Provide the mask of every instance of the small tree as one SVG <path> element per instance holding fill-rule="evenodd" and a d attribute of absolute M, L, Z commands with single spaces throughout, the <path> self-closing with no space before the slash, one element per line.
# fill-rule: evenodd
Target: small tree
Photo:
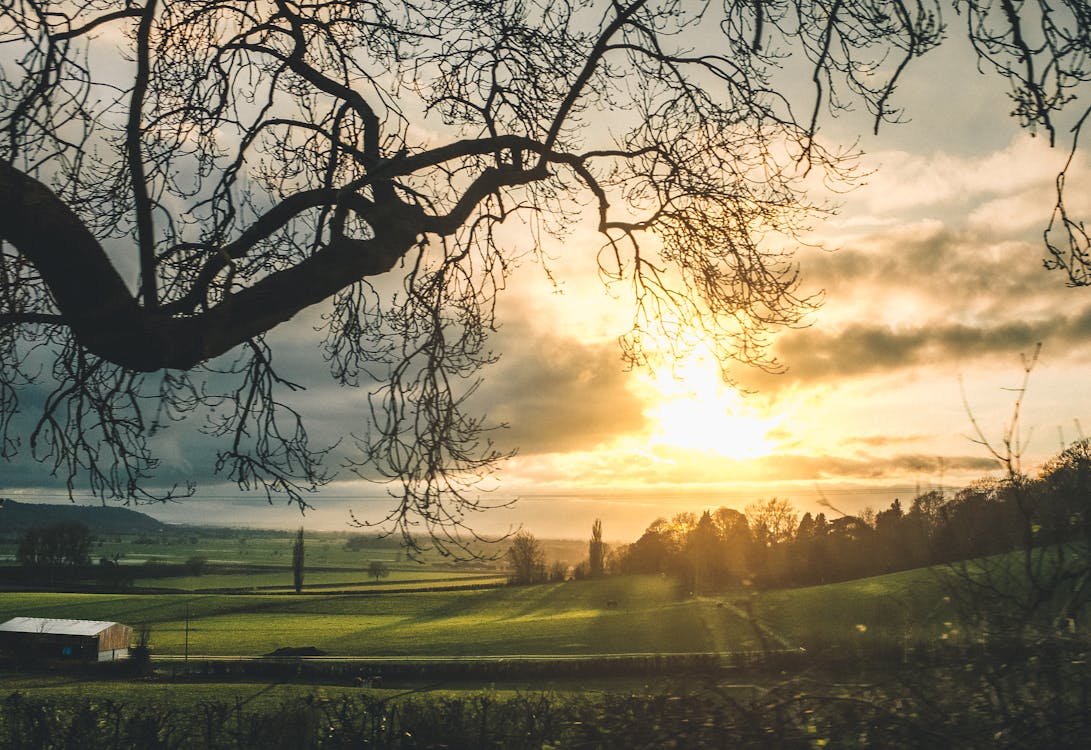
<path fill-rule="evenodd" d="M 389 567 L 383 561 L 371 561 L 368 570 L 371 577 L 377 580 L 387 577 L 390 573 Z"/>
<path fill-rule="evenodd" d="M 592 535 L 589 544 L 589 569 L 590 577 L 594 578 L 598 578 L 602 576 L 604 572 L 604 564 L 607 546 L 602 540 L 602 524 L 601 519 L 596 519 L 593 524 L 592 529 Z"/>
<path fill-rule="evenodd" d="M 569 573 L 569 565 L 563 561 L 554 561 L 549 566 L 548 580 L 551 582 L 563 582 L 567 580 Z"/>
<path fill-rule="evenodd" d="M 344 546 L 344 550 L 353 552 L 365 550 L 369 545 L 369 539 L 366 535 L 360 534 L 350 534 Z"/>
<path fill-rule="evenodd" d="M 701 516 L 696 527 L 687 535 L 685 546 L 687 561 L 686 577 L 689 588 L 696 593 L 704 592 L 721 578 L 719 561 L 717 553 L 717 534 L 715 525 L 709 512 L 705 511 Z"/>
<path fill-rule="evenodd" d="M 1007 651 L 1031 647 L 1072 664 L 1082 664 L 1086 654 L 1086 614 L 1091 608 L 1091 526 L 1087 522 L 1091 485 L 1088 481 L 1089 462 L 1086 441 L 1077 442 L 1046 463 L 1036 481 L 1024 473 L 1021 465 L 1025 439 L 1022 432 L 1021 412 L 1032 372 L 1038 361 L 1041 343 L 1030 356 L 1022 357 L 1023 379 L 1019 387 L 1011 389 L 1015 396 L 1011 415 L 998 439 L 987 436 L 967 403 L 966 408 L 976 435 L 975 441 L 987 451 L 1005 474 L 998 505 L 1006 506 L 1008 525 L 1017 530 L 1012 545 L 1019 551 L 1014 555 L 995 555 L 949 564 L 949 594 L 966 630 L 980 633 L 986 648 Z M 948 525 L 955 516 L 954 509 L 942 508 L 938 516 Z M 997 658 L 988 666 L 994 668 L 1004 660 Z"/>
<path fill-rule="evenodd" d="M 196 554 L 188 558 L 184 564 L 187 571 L 191 576 L 201 576 L 205 571 L 208 561 L 207 556 Z"/>
<path fill-rule="evenodd" d="M 120 564 L 120 560 L 125 557 L 124 553 L 115 553 L 111 555 L 101 555 L 99 561 L 99 565 L 96 571 L 97 584 L 102 588 L 117 590 L 128 588 L 132 585 L 134 578 L 134 573 Z"/>
<path fill-rule="evenodd" d="M 520 531 L 512 538 L 512 542 L 507 551 L 507 558 L 511 568 L 510 581 L 516 584 L 529 584 L 544 581 L 546 576 L 546 570 L 544 553 L 540 544 L 532 534 L 526 531 Z"/>
<path fill-rule="evenodd" d="M 294 586 L 296 593 L 301 593 L 303 585 L 304 573 L 304 558 L 305 554 L 304 545 L 304 532 L 301 526 L 296 535 L 293 545 L 293 574 Z"/>
<path fill-rule="evenodd" d="M 151 629 L 149 623 L 145 622 L 139 626 L 136 634 L 137 638 L 135 644 L 131 650 L 130 657 L 130 667 L 137 675 L 148 675 L 151 671 Z"/>

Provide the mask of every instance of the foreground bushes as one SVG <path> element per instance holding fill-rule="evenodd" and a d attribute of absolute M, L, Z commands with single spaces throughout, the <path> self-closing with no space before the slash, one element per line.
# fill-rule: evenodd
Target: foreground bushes
<path fill-rule="evenodd" d="M 744 700 L 734 691 L 710 687 L 684 695 L 653 695 L 525 693 L 503 698 L 488 692 L 449 697 L 427 694 L 383 698 L 366 690 L 329 699 L 312 695 L 286 699 L 278 705 L 250 706 L 240 700 L 196 700 L 188 704 L 160 699 L 129 702 L 82 697 L 39 698 L 16 692 L 0 699 L 0 749 L 184 748 L 237 750 L 244 748 L 537 748 L 800 748 L 845 747 L 924 748 L 1084 747 L 1091 725 L 1091 679 L 1082 655 L 1064 648 L 1010 661 L 969 662 L 961 666 L 919 667 L 888 677 L 884 684 L 837 686 L 828 682 L 793 678 L 772 689 L 750 691 Z"/>
<path fill-rule="evenodd" d="M 325 700 L 311 696 L 284 701 L 278 708 L 250 709 L 237 702 L 203 701 L 184 707 L 148 703 L 139 705 L 83 698 L 59 701 L 33 699 L 16 692 L 5 699 L 0 710 L 0 747 L 16 749 L 63 748 L 209 748 L 529 748 L 574 747 L 663 748 L 668 747 L 744 747 L 811 748 L 822 735 L 803 704 L 786 705 L 774 710 L 759 706 L 746 706 L 714 694 L 685 696 L 606 696 L 584 699 L 533 693 L 500 700 L 486 693 L 456 698 L 423 697 L 390 701 L 364 694 Z M 877 724 L 872 716 L 851 716 L 852 723 Z M 871 734 L 878 741 L 890 733 Z"/>
<path fill-rule="evenodd" d="M 719 653 L 708 653 L 579 656 L 547 658 L 523 657 L 486 657 L 443 659 L 413 658 L 387 661 L 380 665 L 367 665 L 351 660 L 314 660 L 280 657 L 204 660 L 194 659 L 185 664 L 185 674 L 218 679 L 236 678 L 252 681 L 308 681 L 320 684 L 336 681 L 349 685 L 366 670 L 371 670 L 388 680 L 453 680 L 482 682 L 554 678 L 575 679 L 587 677 L 636 676 L 671 674 L 705 675 L 715 673 L 724 659 Z M 739 662 L 760 660 L 764 663 L 798 656 L 797 652 L 768 654 L 743 652 L 734 660 Z M 179 661 L 161 662 L 163 672 L 181 669 L 183 665 Z"/>

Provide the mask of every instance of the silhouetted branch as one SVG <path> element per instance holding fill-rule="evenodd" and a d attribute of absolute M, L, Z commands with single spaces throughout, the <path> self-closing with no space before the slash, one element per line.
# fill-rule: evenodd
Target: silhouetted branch
<path fill-rule="evenodd" d="M 311 4 L 209 0 L 134 3 L 11 0 L 0 6 L 0 417 L 5 456 L 21 449 L 12 426 L 23 392 L 49 382 L 30 452 L 104 498 L 138 499 L 159 468 L 145 439 L 190 414 L 214 420 L 220 470 L 240 486 L 286 496 L 305 508 L 305 494 L 333 476 L 327 450 L 308 447 L 304 418 L 282 394 L 293 387 L 276 375 L 263 335 L 318 304 L 325 355 L 338 384 L 375 386 L 346 463 L 362 476 L 391 482 L 395 508 L 387 519 L 405 534 L 415 527 L 459 549 L 445 529 L 466 530 L 468 513 L 488 506 L 477 490 L 507 454 L 488 439 L 495 424 L 467 413 L 469 399 L 495 355 L 486 347 L 498 294 L 517 256 L 499 227 L 523 215 L 561 241 L 589 205 L 600 237 L 599 276 L 633 305 L 631 330 L 618 332 L 624 358 L 635 366 L 705 348 L 729 371 L 734 364 L 780 370 L 770 348 L 775 331 L 803 325 L 821 297 L 805 293 L 789 247 L 834 206 L 805 192 L 809 172 L 845 190 L 857 182 L 854 155 L 819 138 L 824 119 L 861 107 L 878 123 L 897 121 L 896 89 L 909 64 L 939 44 L 946 33 L 939 0 L 888 3 L 761 0 L 714 5 L 642 0 L 598 3 L 325 0 Z M 1081 0 L 1022 2 L 976 0 L 956 3 L 981 66 L 1011 82 L 1019 124 L 1053 133 L 1077 86 L 1091 77 L 1089 15 Z M 1069 239 L 1050 248 L 1073 282 L 1082 284 L 1087 235 L 1064 208 L 1062 174 L 1054 221 Z M 794 65 L 814 86 L 801 97 L 776 83 Z M 93 415 L 118 424 L 94 426 L 97 444 L 70 432 L 88 428 Z M 529 257 L 545 258 L 542 235 L 531 233 Z"/>

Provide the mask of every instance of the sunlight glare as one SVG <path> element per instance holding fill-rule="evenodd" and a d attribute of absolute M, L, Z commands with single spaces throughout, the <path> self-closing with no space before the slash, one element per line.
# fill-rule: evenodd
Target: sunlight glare
<path fill-rule="evenodd" d="M 781 422 L 779 418 L 761 413 L 757 405 L 749 402 L 736 391 L 723 382 L 715 363 L 703 360 L 693 360 L 680 365 L 672 372 L 655 373 L 650 379 L 651 391 L 648 398 L 651 405 L 646 413 L 654 425 L 651 435 L 651 443 L 689 450 L 707 451 L 727 458 L 744 459 L 769 455 L 776 447 L 768 436 Z"/>

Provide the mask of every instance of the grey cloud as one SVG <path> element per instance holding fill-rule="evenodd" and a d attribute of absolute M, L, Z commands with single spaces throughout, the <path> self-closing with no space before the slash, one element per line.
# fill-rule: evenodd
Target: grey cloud
<path fill-rule="evenodd" d="M 918 453 L 904 453 L 891 456 L 876 456 L 860 453 L 848 455 L 836 453 L 821 454 L 786 452 L 748 459 L 731 459 L 718 456 L 711 452 L 701 453 L 687 451 L 662 455 L 662 460 L 648 460 L 637 457 L 619 457 L 610 462 L 596 465 L 596 477 L 608 483 L 646 487 L 708 487 L 727 482 L 734 484 L 752 482 L 778 484 L 836 481 L 904 481 L 907 475 L 930 477 L 961 475 L 978 476 L 997 467 L 995 461 L 986 456 L 940 456 Z"/>
<path fill-rule="evenodd" d="M 517 308 L 491 343 L 493 349 L 503 354 L 499 362 L 483 370 L 484 381 L 468 408 L 471 414 L 486 414 L 492 424 L 506 422 L 510 427 L 491 436 L 503 445 L 518 448 L 522 455 L 585 449 L 645 426 L 642 401 L 631 392 L 615 342 L 587 344 L 540 331 L 540 327 Z M 360 388 L 343 388 L 332 382 L 314 327 L 317 312 L 308 314 L 271 334 L 275 365 L 282 376 L 305 387 L 301 392 L 280 388 L 277 397 L 303 414 L 313 448 L 324 448 L 341 441 L 327 465 L 336 471 L 345 452 L 354 452 L 349 433 L 365 434 L 368 420 L 367 391 L 375 383 L 363 382 Z M 216 451 L 226 442 L 203 432 L 204 414 L 195 414 L 185 421 L 170 424 L 152 440 L 152 450 L 161 463 L 148 486 L 166 486 L 191 480 L 198 484 L 199 492 L 221 484 L 227 477 L 215 474 Z M 48 384 L 37 384 L 21 391 L 22 413 L 17 416 L 13 431 L 24 438 L 21 452 L 2 466 L 0 488 L 33 487 L 63 489 L 65 479 L 49 476 L 48 467 L 30 456 L 26 439 L 49 392 Z M 211 393 L 231 387 L 224 376 L 210 374 L 207 387 Z M 80 478 L 75 491 L 85 492 Z"/>
<path fill-rule="evenodd" d="M 1091 297 L 1086 290 L 1065 288 L 1063 278 L 1042 268 L 1040 245 L 1030 242 L 998 242 L 970 232 L 926 224 L 910 231 L 902 228 L 860 239 L 844 250 L 807 255 L 803 260 L 803 272 L 809 284 L 826 288 L 828 309 L 858 316 L 854 321 L 838 324 L 836 315 L 817 314 L 815 327 L 781 333 L 773 351 L 789 371 L 785 377 L 754 372 L 740 372 L 743 385 L 771 393 L 795 384 L 809 384 L 897 371 L 906 368 L 1029 352 L 1040 341 L 1047 353 L 1078 354 L 1091 343 Z"/>
<path fill-rule="evenodd" d="M 943 309 L 971 306 L 994 310 L 997 315 L 1047 298 L 1051 301 L 1074 297 L 1072 290 L 1066 290 L 1063 276 L 1043 268 L 1044 247 L 1033 241 L 1004 241 L 934 224 L 895 229 L 856 239 L 838 251 L 809 253 L 802 260 L 802 271 L 808 285 L 826 289 L 831 303 L 860 294 L 881 295 L 885 291 L 911 292 L 923 300 L 930 300 Z"/>
<path fill-rule="evenodd" d="M 903 476 L 907 471 L 928 475 L 937 475 L 947 472 L 970 471 L 985 471 L 995 468 L 995 461 L 987 457 L 967 456 L 941 457 L 922 454 L 901 454 L 890 457 L 778 454 L 757 461 L 765 478 L 783 481 L 818 480 L 847 478 L 875 480 Z"/>
<path fill-rule="evenodd" d="M 497 338 L 496 348 L 504 354 L 498 363 L 490 367 L 480 393 L 480 408 L 487 411 L 491 421 L 507 423 L 508 428 L 496 438 L 505 445 L 517 447 L 522 455 L 581 450 L 605 443 L 618 436 L 640 430 L 646 425 L 642 402 L 629 388 L 630 380 L 622 364 L 615 342 L 589 344 L 534 331 L 523 321 L 510 321 Z"/>
<path fill-rule="evenodd" d="M 522 455 L 587 449 L 645 427 L 642 400 L 629 390 L 631 381 L 624 368 L 616 341 L 586 343 L 551 332 L 548 322 L 536 317 L 517 296 L 505 299 L 499 330 L 491 335 L 487 348 L 499 355 L 499 360 L 480 371 L 483 382 L 465 406 L 471 415 L 487 417 L 486 424 L 507 426 L 489 436 L 504 448 L 516 448 Z M 275 359 L 287 377 L 307 385 L 307 390 L 292 395 L 291 402 L 304 414 L 313 435 L 327 444 L 352 431 L 363 435 L 368 415 L 366 393 L 375 383 L 361 383 L 361 388 L 341 388 L 332 382 L 314 327 L 319 320 L 313 311 L 289 330 L 277 332 Z"/>
<path fill-rule="evenodd" d="M 1014 321 L 977 327 L 965 324 L 930 324 L 897 328 L 886 325 L 853 324 L 836 331 L 826 331 L 816 328 L 795 331 L 782 335 L 776 345 L 777 356 L 789 367 L 786 374 L 745 373 L 742 378 L 747 385 L 761 391 L 770 392 L 799 383 L 810 385 L 847 378 L 889 373 L 914 367 L 1002 355 L 1011 356 L 1031 352 L 1038 342 L 1043 342 L 1047 350 L 1070 352 L 1091 343 L 1091 306 L 1070 317 L 1062 315 L 1030 321 Z"/>

